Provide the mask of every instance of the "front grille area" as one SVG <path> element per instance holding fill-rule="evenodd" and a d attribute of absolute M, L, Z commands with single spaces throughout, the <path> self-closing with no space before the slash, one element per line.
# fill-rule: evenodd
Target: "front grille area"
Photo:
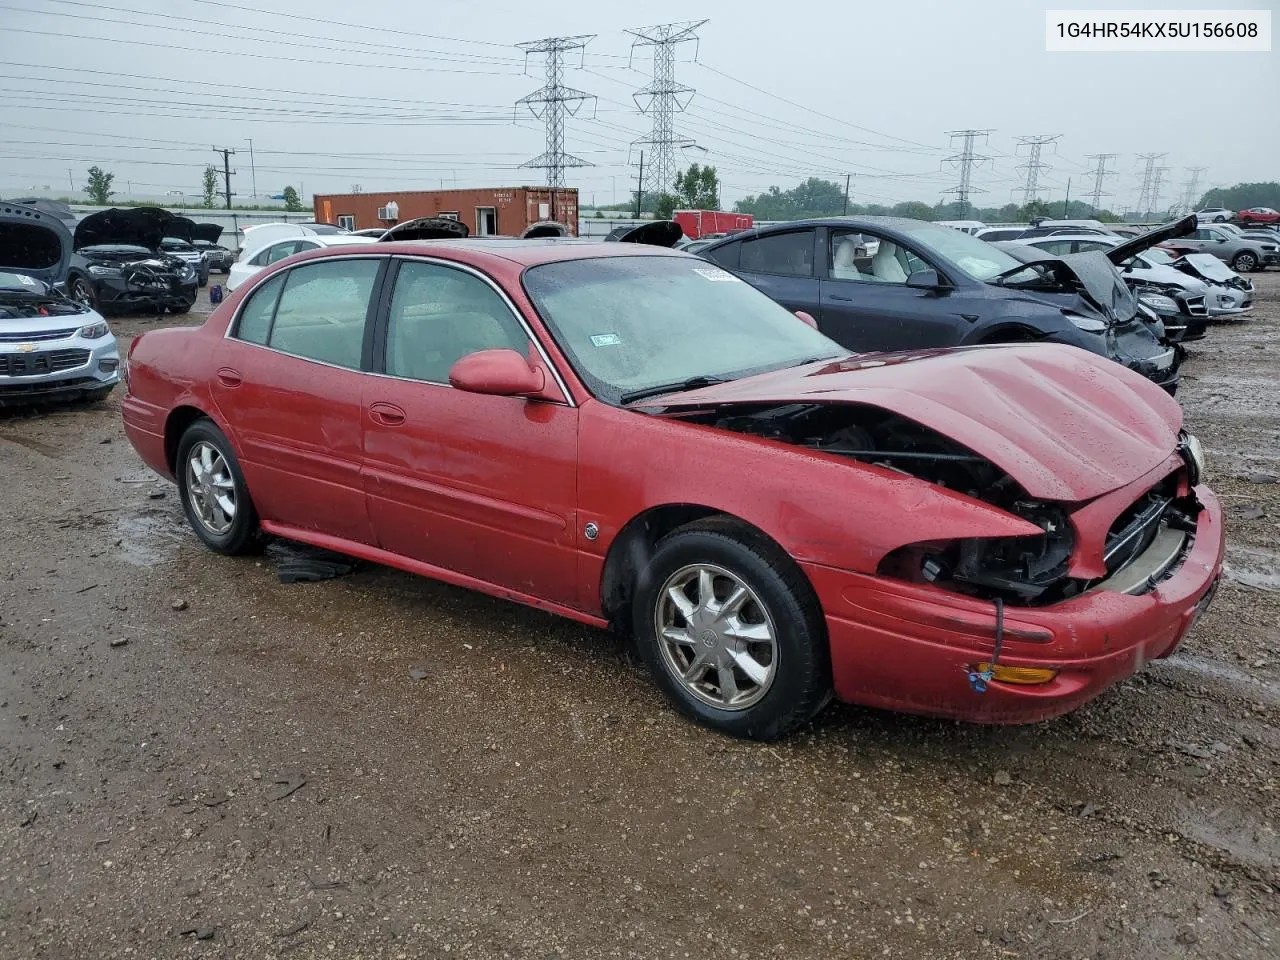
<path fill-rule="evenodd" d="M 1160 492 L 1160 487 L 1145 494 L 1119 517 L 1108 532 L 1104 550 L 1104 561 L 1109 575 L 1114 574 L 1126 566 L 1149 546 L 1158 532 L 1172 498 Z"/>
<path fill-rule="evenodd" d="M 65 339 L 76 333 L 79 327 L 73 327 L 68 329 L 27 333 L 0 331 L 0 343 L 21 343 L 47 341 Z"/>
<path fill-rule="evenodd" d="M 84 349 L 67 349 L 63 350 L 24 353 L 0 354 L 0 376 L 17 377 L 42 375 L 75 368 L 88 362 L 91 351 Z"/>

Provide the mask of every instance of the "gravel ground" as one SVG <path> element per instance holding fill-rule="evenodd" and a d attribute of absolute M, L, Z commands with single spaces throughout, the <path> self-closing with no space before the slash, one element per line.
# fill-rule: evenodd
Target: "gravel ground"
<path fill-rule="evenodd" d="M 1280 954 L 1280 484 L 1255 482 L 1279 474 L 1280 272 L 1256 275 L 1260 307 L 1248 322 L 1217 326 L 1190 353 L 1180 397 L 1210 456 L 1210 479 L 1228 503 L 1229 579 L 1182 649 L 1070 717 L 1026 728 L 981 728 L 835 706 L 800 736 L 774 746 L 737 742 L 689 725 L 664 704 L 633 657 L 611 636 L 506 603 L 372 566 L 329 583 L 281 585 L 269 558 L 223 559 L 204 550 L 185 526 L 173 488 L 153 481 L 122 435 L 118 392 L 102 405 L 0 416 L 0 932 L 0 957 L 685 958 L 1063 958 L 1274 957 Z M 116 320 L 123 341 L 160 321 Z"/>

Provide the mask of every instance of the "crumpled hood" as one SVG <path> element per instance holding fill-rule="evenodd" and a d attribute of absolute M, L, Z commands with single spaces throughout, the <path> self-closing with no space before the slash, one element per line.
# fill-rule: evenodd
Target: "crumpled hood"
<path fill-rule="evenodd" d="M 1190 253 L 1176 260 L 1172 266 L 1183 272 L 1189 273 L 1202 279 L 1218 283 L 1229 283 L 1239 276 L 1221 260 L 1212 254 L 1202 253 Z"/>
<path fill-rule="evenodd" d="M 736 405 L 807 403 L 862 404 L 890 411 L 931 428 L 998 465 L 1034 497 L 1061 502 L 1085 502 L 1130 483 L 1159 466 L 1175 451 L 1182 422 L 1181 408 L 1165 391 L 1116 363 L 1102 362 L 1087 352 L 1058 344 L 975 347 L 907 353 L 860 355 L 841 361 L 812 364 L 656 398 L 637 405 L 673 411 Z"/>

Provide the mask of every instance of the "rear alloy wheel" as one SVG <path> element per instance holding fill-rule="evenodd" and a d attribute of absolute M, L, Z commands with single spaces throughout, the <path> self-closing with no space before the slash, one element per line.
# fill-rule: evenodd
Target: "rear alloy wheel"
<path fill-rule="evenodd" d="M 258 519 L 237 460 L 226 436 L 208 419 L 200 419 L 188 427 L 179 444 L 175 466 L 181 501 L 189 523 L 202 541 L 214 551 L 229 555 L 247 552 L 255 543 L 258 531 Z"/>
<path fill-rule="evenodd" d="M 1233 258 L 1231 265 L 1234 270 L 1239 273 L 1244 273 L 1253 272 L 1258 267 L 1258 259 L 1254 254 L 1246 252 L 1241 252 Z"/>
<path fill-rule="evenodd" d="M 1213 222 L 1217 223 L 1221 223 L 1226 222 L 1227 218 L 1223 215 L 1218 215 L 1214 217 Z"/>
<path fill-rule="evenodd" d="M 91 283 L 83 277 L 76 277 L 72 282 L 69 293 L 72 298 L 90 309 L 96 309 L 96 297 Z"/>
<path fill-rule="evenodd" d="M 823 616 L 810 586 L 794 563 L 772 543 L 724 521 L 711 520 L 678 529 L 661 540 L 639 583 L 633 603 L 634 636 L 656 682 L 681 710 L 702 723 L 732 735 L 765 740 L 780 738 L 815 715 L 831 696 L 830 660 Z"/>

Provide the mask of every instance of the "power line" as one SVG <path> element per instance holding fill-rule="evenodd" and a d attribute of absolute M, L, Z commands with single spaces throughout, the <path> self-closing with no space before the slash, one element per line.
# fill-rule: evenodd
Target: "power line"
<path fill-rule="evenodd" d="M 524 167 L 545 169 L 547 185 L 554 188 L 565 186 L 564 171 L 567 167 L 582 167 L 592 165 L 585 161 L 564 151 L 564 123 L 566 114 L 574 117 L 585 101 L 594 97 L 590 94 L 563 85 L 564 68 L 563 54 L 575 50 L 585 50 L 593 35 L 581 35 L 573 37 L 548 38 L 516 45 L 527 54 L 533 53 L 546 55 L 546 81 L 542 87 L 517 101 L 516 107 L 525 106 L 537 118 L 544 120 L 546 129 L 546 147 L 541 155 L 525 163 Z"/>
<path fill-rule="evenodd" d="M 1143 178 L 1136 212 L 1143 217 L 1149 217 L 1156 205 L 1156 199 L 1158 195 L 1158 180 L 1166 168 L 1157 168 L 1156 163 L 1166 157 L 1168 153 L 1149 153 L 1137 155 L 1138 159 L 1144 161 Z"/>
<path fill-rule="evenodd" d="M 1108 161 L 1118 158 L 1119 154 L 1105 154 L 1087 155 L 1086 159 L 1097 161 L 1095 167 L 1090 171 L 1093 177 L 1093 186 L 1090 194 L 1092 210 L 1095 216 L 1100 207 L 1101 198 L 1108 193 L 1103 188 L 1105 177 L 1114 175 L 1114 171 L 1107 171 L 1106 166 Z"/>
<path fill-rule="evenodd" d="M 632 52 L 639 46 L 652 47 L 652 81 L 632 95 L 642 114 L 650 115 L 653 120 L 649 137 L 636 140 L 634 145 L 649 148 L 649 164 L 646 174 L 640 185 L 641 197 L 645 191 L 659 193 L 672 190 L 677 164 L 676 149 L 695 145 L 693 140 L 675 135 L 673 113 L 686 109 L 695 92 L 694 88 L 676 83 L 674 73 L 675 51 L 680 44 L 698 40 L 696 30 L 706 23 L 705 20 L 667 24 L 628 30 L 633 37 Z"/>
<path fill-rule="evenodd" d="M 1184 186 L 1183 206 L 1184 212 L 1192 211 L 1195 207 L 1198 196 L 1197 191 L 1201 176 L 1208 168 L 1202 166 L 1185 168 L 1190 175 Z"/>
<path fill-rule="evenodd" d="M 1016 168 L 1025 172 L 1026 178 L 1022 189 L 1025 204 L 1038 199 L 1038 181 L 1042 173 L 1053 168 L 1040 160 L 1043 146 L 1056 143 L 1062 135 L 1036 135 L 1016 138 L 1019 146 L 1028 146 L 1027 162 Z"/>
<path fill-rule="evenodd" d="M 984 189 L 971 185 L 973 167 L 991 158 L 974 154 L 973 150 L 976 139 L 980 137 L 986 138 L 993 130 L 966 129 L 958 131 L 951 131 L 947 134 L 953 141 L 957 137 L 963 138 L 961 152 L 945 159 L 944 163 L 959 164 L 960 180 L 956 187 L 948 189 L 943 193 L 955 193 L 960 207 L 960 213 L 962 217 L 970 208 L 969 198 L 971 193 L 984 193 Z"/>

